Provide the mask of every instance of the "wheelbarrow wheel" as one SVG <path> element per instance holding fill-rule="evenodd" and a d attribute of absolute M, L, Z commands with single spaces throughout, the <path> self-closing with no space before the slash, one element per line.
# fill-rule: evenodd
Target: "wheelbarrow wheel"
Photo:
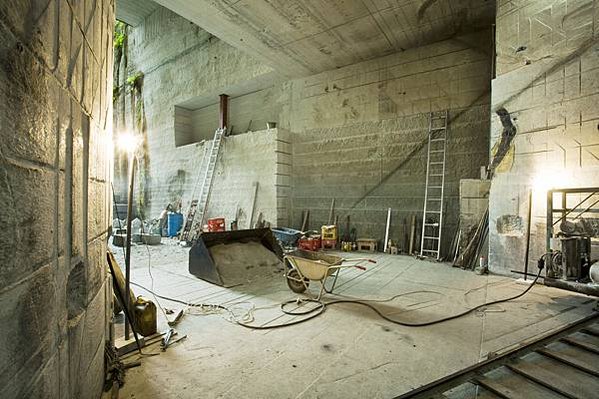
<path fill-rule="evenodd" d="M 293 292 L 297 293 L 301 293 L 305 292 L 307 287 L 309 284 L 309 280 L 304 280 L 303 284 L 300 280 L 300 275 L 296 269 L 292 269 L 287 272 L 287 282 L 288 286 Z"/>

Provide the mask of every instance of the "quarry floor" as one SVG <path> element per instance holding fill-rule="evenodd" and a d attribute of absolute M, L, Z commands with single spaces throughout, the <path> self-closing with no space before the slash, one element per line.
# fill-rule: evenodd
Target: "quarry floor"
<path fill-rule="evenodd" d="M 595 302 L 592 298 L 536 284 L 528 294 L 514 301 L 493 306 L 457 319 L 425 327 L 406 327 L 387 322 L 365 307 L 343 304 L 330 307 L 321 315 L 305 323 L 274 330 L 250 330 L 232 323 L 228 313 L 216 313 L 190 308 L 176 328 L 180 336 L 188 336 L 162 353 L 157 343 L 144 350 L 159 355 L 141 358 L 142 366 L 127 370 L 125 386 L 119 391 L 122 398 L 390 398 L 487 358 L 490 353 L 499 353 L 524 340 L 544 334 L 591 313 Z M 527 287 L 508 277 L 476 274 L 451 267 L 447 264 L 418 260 L 411 257 L 376 253 L 372 257 L 378 263 L 368 265 L 368 270 L 348 269 L 340 273 L 335 295 L 326 295 L 325 300 L 339 298 L 384 299 L 396 296 L 393 300 L 376 304 L 386 315 L 403 321 L 422 322 L 453 314 L 483 302 L 515 295 Z M 253 308 L 254 325 L 266 325 L 289 322 L 294 317 L 281 314 L 280 302 L 299 296 L 289 290 L 281 272 L 249 284 L 226 289 L 203 281 L 187 272 L 187 248 L 178 247 L 175 242 L 167 239 L 161 246 L 134 246 L 132 250 L 132 281 L 148 288 L 152 286 L 157 293 L 195 303 L 223 304 L 240 317 Z M 158 298 L 162 307 L 177 311 L 185 305 Z M 159 331 L 167 330 L 166 320 L 159 309 Z M 143 289 L 134 286 L 135 293 L 154 298 Z M 122 263 L 122 249 L 113 247 L 117 258 Z M 125 362 L 138 359 L 138 355 L 130 355 Z M 362 252 L 342 256 L 365 256 Z M 309 292 L 318 293 L 314 284 Z"/>

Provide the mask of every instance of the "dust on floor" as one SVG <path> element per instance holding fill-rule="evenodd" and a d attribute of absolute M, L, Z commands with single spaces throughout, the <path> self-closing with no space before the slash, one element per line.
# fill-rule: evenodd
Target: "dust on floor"
<path fill-rule="evenodd" d="M 384 321 L 369 310 L 351 305 L 332 307 L 315 319 L 295 326 L 265 331 L 249 330 L 229 322 L 229 313 L 189 312 L 177 327 L 179 334 L 187 334 L 188 338 L 156 356 L 141 359 L 143 366 L 128 370 L 122 398 L 365 398 L 389 398 L 468 366 L 521 341 L 547 332 L 588 315 L 594 305 L 594 300 L 585 296 L 543 286 L 535 286 L 530 293 L 515 301 L 506 303 L 448 322 L 420 328 L 403 327 Z M 416 260 L 410 257 L 378 254 L 373 258 L 378 262 L 364 271 L 349 269 L 340 275 L 336 291 L 341 297 L 385 299 L 399 294 L 394 300 L 383 303 L 386 314 L 405 321 L 425 321 L 455 313 L 483 302 L 515 295 L 525 288 L 510 278 L 498 276 L 480 276 L 442 264 Z M 148 268 L 149 258 L 155 292 L 190 302 L 219 304 L 232 308 L 237 316 L 253 314 L 255 325 L 269 325 L 287 322 L 298 318 L 280 313 L 279 303 L 298 296 L 287 289 L 283 275 L 271 275 L 242 286 L 227 288 L 219 287 L 191 276 L 187 270 L 187 249 L 167 243 L 158 247 L 134 247 L 132 280 L 149 288 L 152 283 Z M 160 305 L 178 310 L 184 306 L 160 298 Z M 166 329 L 166 321 L 161 316 L 158 329 Z M 153 297 L 142 289 L 136 288 L 136 293 Z M 147 351 L 159 351 L 156 346 Z"/>

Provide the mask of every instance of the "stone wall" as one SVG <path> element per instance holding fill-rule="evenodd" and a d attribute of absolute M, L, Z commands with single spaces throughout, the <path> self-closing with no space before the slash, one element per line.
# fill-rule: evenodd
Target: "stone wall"
<path fill-rule="evenodd" d="M 599 47 L 596 20 L 599 10 L 599 2 L 590 0 L 574 1 L 570 0 L 556 1 L 531 0 L 518 2 L 499 0 L 498 4 L 497 23 L 497 76 L 492 85 L 492 105 L 494 114 L 492 118 L 491 147 L 493 153 L 500 153 L 490 192 L 490 243 L 489 258 L 491 271 L 508 274 L 510 270 L 522 270 L 525 257 L 524 248 L 529 189 L 533 191 L 531 244 L 530 259 L 532 263 L 545 252 L 546 204 L 546 190 L 551 188 L 598 186 L 599 172 Z M 572 197 L 570 207 L 580 198 Z"/>
<path fill-rule="evenodd" d="M 272 120 L 290 134 L 279 154 L 289 157 L 285 171 L 277 170 L 279 206 L 290 213 L 277 221 L 299 229 L 302 209 L 310 209 L 310 227 L 317 228 L 327 221 L 331 199 L 336 196 L 336 213 L 343 225 L 347 214 L 360 235 L 383 239 L 387 207 L 393 208 L 392 239 L 404 244 L 409 230 L 408 221 L 412 214 L 422 217 L 426 163 L 426 144 L 429 111 L 450 110 L 446 189 L 445 249 L 452 240 L 459 217 L 459 179 L 478 177 L 480 168 L 488 163 L 489 117 L 491 60 L 491 31 L 483 31 L 308 77 L 286 81 L 265 79 L 273 71 L 165 9 L 160 8 L 132 31 L 130 59 L 134 69 L 144 72 L 144 106 L 146 120 L 150 178 L 149 216 L 156 217 L 166 204 L 190 195 L 192 175 L 196 176 L 203 140 L 211 138 L 218 121 L 218 93 L 230 94 L 229 124 L 235 134 L 262 129 L 266 121 Z M 163 55 L 176 34 L 183 38 Z M 144 34 L 149 29 L 159 30 L 165 34 L 155 36 Z M 198 143 L 180 146 L 177 137 Z M 175 105 L 178 109 L 179 121 L 175 118 Z M 283 154 L 292 149 L 292 156 Z M 160 23 L 162 28 L 151 28 Z"/>
<path fill-rule="evenodd" d="M 276 122 L 278 120 L 282 105 L 278 96 L 281 92 L 281 88 L 277 86 L 261 90 L 229 99 L 229 133 L 234 134 L 245 133 L 249 131 L 259 131 L 265 129 L 267 122 Z M 216 103 L 209 106 L 198 109 L 191 112 L 193 136 L 196 142 L 205 139 L 210 139 L 218 126 L 219 118 L 219 104 Z"/>
<path fill-rule="evenodd" d="M 310 209 L 310 228 L 316 228 L 327 222 L 332 197 L 336 197 L 335 208 L 343 227 L 349 214 L 351 227 L 355 227 L 358 235 L 383 240 L 388 207 L 393 209 L 390 238 L 399 242 L 400 248 L 406 248 L 411 214 L 422 217 L 426 167 L 426 144 L 430 111 L 449 110 L 444 229 L 442 248 L 447 249 L 454 235 L 459 217 L 459 181 L 463 178 L 476 178 L 488 160 L 487 146 L 489 125 L 490 77 L 490 32 L 480 32 L 474 35 L 464 36 L 342 68 L 291 82 L 290 104 L 279 122 L 293 133 L 293 225 L 300 225 L 301 209 Z"/>
<path fill-rule="evenodd" d="M 112 121 L 111 111 L 112 51 L 112 29 L 114 21 L 114 2 L 107 0 L 68 2 L 64 0 L 44 1 L 2 1 L 0 5 L 0 107 L 0 326 L 0 398 L 91 398 L 100 396 L 103 383 L 104 346 L 110 315 L 107 309 L 111 292 L 105 264 L 109 198 L 107 189 L 111 167 L 108 154 Z"/>
<path fill-rule="evenodd" d="M 461 234 L 459 245 L 461 251 L 465 250 L 479 226 L 481 219 L 485 214 L 489 205 L 489 198 L 490 180 L 474 179 L 461 179 L 459 188 L 460 202 L 459 206 L 460 214 L 460 218 L 459 222 L 460 226 Z M 481 254 L 486 257 L 488 250 L 488 245 L 483 244 Z"/>
<path fill-rule="evenodd" d="M 247 134 L 237 135 L 226 137 L 223 141 L 220 154 L 215 170 L 213 187 L 206 218 L 225 217 L 227 224 L 238 216 L 238 228 L 250 228 L 250 217 L 255 225 L 259 218 L 268 222 L 273 226 L 278 225 L 279 220 L 287 221 L 287 206 L 281 199 L 285 197 L 281 190 L 284 190 L 278 172 L 284 173 L 285 164 L 281 164 L 282 160 L 281 148 L 285 146 L 285 139 L 288 135 L 285 131 L 278 129 L 270 129 Z M 259 187 L 256 193 L 256 183 Z M 252 219 L 252 205 L 254 206 Z M 191 200 L 191 196 L 186 197 Z"/>
<path fill-rule="evenodd" d="M 138 72 L 143 72 L 143 86 L 140 100 L 143 104 L 141 131 L 134 123 L 136 110 L 131 101 L 132 93 L 124 90 L 125 119 L 115 114 L 115 119 L 129 121 L 127 125 L 119 127 L 114 134 L 119 134 L 123 130 L 131 130 L 143 136 L 143 154 L 139 157 L 141 167 L 139 172 L 136 198 L 140 203 L 140 209 L 147 218 L 156 218 L 168 203 L 174 204 L 191 194 L 199 172 L 205 141 L 192 137 L 183 125 L 182 141 L 177 141 L 176 137 L 182 126 L 175 118 L 175 106 L 195 109 L 196 105 L 184 103 L 208 92 L 216 102 L 222 90 L 240 83 L 270 73 L 271 69 L 227 45 L 183 18 L 162 7 L 158 7 L 143 23 L 130 31 L 128 39 L 129 50 L 126 75 L 133 76 Z M 209 139 L 215 134 L 212 132 L 201 139 Z M 116 196 L 124 197 L 122 192 Z"/>

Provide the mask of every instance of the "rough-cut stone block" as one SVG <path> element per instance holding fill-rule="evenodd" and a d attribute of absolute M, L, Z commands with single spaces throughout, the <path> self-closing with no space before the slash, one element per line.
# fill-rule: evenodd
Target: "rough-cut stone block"
<path fill-rule="evenodd" d="M 103 306 L 90 306 L 89 327 L 94 330 L 86 332 L 89 345 L 81 347 L 81 341 L 67 345 L 67 316 L 72 315 L 71 321 L 86 314 L 88 307 L 87 293 L 100 288 L 83 266 L 72 273 L 71 253 L 65 254 L 66 242 L 70 240 L 73 222 L 79 238 L 78 253 L 86 253 L 86 223 L 83 216 L 87 202 L 102 204 L 91 212 L 106 213 L 106 197 L 95 198 L 87 195 L 87 164 L 105 165 L 106 152 L 91 150 L 92 160 L 82 150 L 88 133 L 82 134 L 80 116 L 93 111 L 92 120 L 100 120 L 107 109 L 91 108 L 89 100 L 102 79 L 111 80 L 112 66 L 102 77 L 100 64 L 90 61 L 94 56 L 86 54 L 86 64 L 81 64 L 83 39 L 79 26 L 85 26 L 88 33 L 87 42 L 94 43 L 99 39 L 96 28 L 103 25 L 106 30 L 105 46 L 97 46 L 96 57 L 110 60 L 113 13 L 113 7 L 105 1 L 91 3 L 82 1 L 69 3 L 65 0 L 37 1 L 3 1 L 0 6 L 0 48 L 6 59 L 0 73 L 0 91 L 5 100 L 0 107 L 0 149 L 2 154 L 0 178 L 0 218 L 3 228 L 0 234 L 0 256 L 3 266 L 0 270 L 0 319 L 4 327 L 0 337 L 1 397 L 78 397 L 73 393 L 84 383 L 80 397 L 97 397 L 101 394 L 103 338 L 106 320 Z M 70 362 L 71 354 L 82 350 L 84 357 L 95 358 L 94 362 Z M 90 257 L 90 262 L 104 262 L 104 252 L 98 248 Z M 73 24 L 70 6 L 74 7 L 79 22 Z M 95 281 L 100 280 L 105 273 L 97 267 Z M 71 200 L 75 203 L 75 216 L 71 217 Z M 97 134 L 104 137 L 105 126 L 101 126 Z M 66 93 L 62 87 L 68 87 L 72 93 Z M 90 145 L 100 146 L 99 140 Z"/>
<path fill-rule="evenodd" d="M 50 344 L 58 339 L 55 321 L 60 310 L 57 299 L 56 287 L 53 283 L 52 264 L 48 264 L 24 282 L 0 294 L 0 321 L 2 325 L 0 345 L 0 349 L 3 354 L 0 358 L 0 370 L 4 370 L 0 376 L 0 397 L 26 397 L 32 383 L 37 377 L 56 350 L 55 346 Z"/>
<path fill-rule="evenodd" d="M 489 193 L 490 185 L 491 182 L 489 180 L 467 179 L 460 179 L 460 198 L 487 198 Z"/>
<path fill-rule="evenodd" d="M 0 234 L 2 245 L 0 249 L 0 258 L 4 264 L 0 269 L 0 279 L 5 287 L 23 278 L 51 260 L 56 255 L 53 251 L 54 235 L 56 227 L 54 223 L 55 219 L 53 197 L 56 192 L 53 172 L 41 169 L 30 169 L 4 163 L 0 177 L 0 216 L 4 228 L 0 230 Z"/>

